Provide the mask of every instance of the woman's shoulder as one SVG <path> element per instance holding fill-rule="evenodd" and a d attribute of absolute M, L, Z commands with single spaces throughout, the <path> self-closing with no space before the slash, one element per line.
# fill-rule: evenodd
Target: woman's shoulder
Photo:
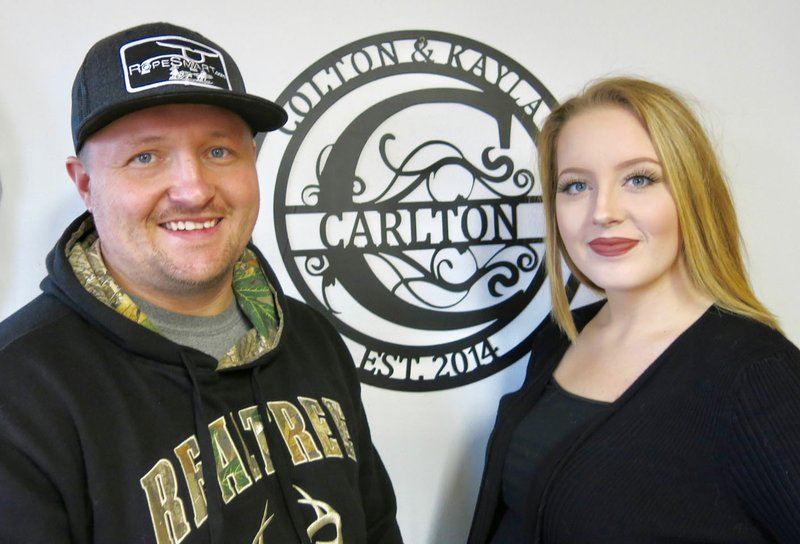
<path fill-rule="evenodd" d="M 773 353 L 783 353 L 792 358 L 797 359 L 800 365 L 800 350 L 787 338 L 779 331 L 757 320 L 727 311 L 717 306 L 711 306 L 705 313 L 690 329 L 692 337 L 697 341 L 701 340 L 703 344 L 724 348 L 745 358 L 752 358 L 761 355 L 768 356 Z"/>
<path fill-rule="evenodd" d="M 747 382 L 757 387 L 771 387 L 777 382 L 785 382 L 800 395 L 800 350 L 779 331 L 751 318 L 729 312 L 716 306 L 711 306 L 673 345 L 667 353 L 674 367 L 699 379 L 717 383 L 729 383 L 736 388 L 747 387 Z"/>

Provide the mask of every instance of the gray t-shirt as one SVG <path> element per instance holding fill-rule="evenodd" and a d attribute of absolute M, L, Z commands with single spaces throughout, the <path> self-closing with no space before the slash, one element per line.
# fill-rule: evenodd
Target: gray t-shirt
<path fill-rule="evenodd" d="M 231 303 L 222 313 L 212 316 L 192 316 L 175 313 L 164 309 L 131 295 L 131 297 L 137 305 L 149 318 L 163 336 L 179 344 L 191 347 L 207 354 L 220 360 L 240 338 L 250 330 L 251 326 L 249 321 L 241 311 L 234 299 Z"/>

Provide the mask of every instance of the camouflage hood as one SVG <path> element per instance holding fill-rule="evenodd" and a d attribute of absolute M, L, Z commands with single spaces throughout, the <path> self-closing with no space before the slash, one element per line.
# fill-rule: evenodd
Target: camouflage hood
<path fill-rule="evenodd" d="M 91 215 L 84 214 L 72 224 L 48 259 L 49 276 L 43 284 L 44 290 L 48 283 L 56 282 L 62 291 L 73 293 L 70 299 L 81 299 L 80 293 L 74 293 L 75 284 L 67 278 L 72 277 L 86 294 L 131 322 L 149 331 L 160 335 L 156 326 L 136 304 L 132 298 L 120 288 L 108 271 L 102 259 L 101 242 L 95 230 Z M 249 245 L 234 267 L 233 287 L 236 300 L 240 308 L 252 325 L 248 333 L 241 337 L 218 362 L 216 370 L 224 370 L 247 366 L 277 348 L 282 334 L 283 324 L 280 291 L 275 287 L 277 283 L 269 277 L 271 272 L 255 247 Z"/>

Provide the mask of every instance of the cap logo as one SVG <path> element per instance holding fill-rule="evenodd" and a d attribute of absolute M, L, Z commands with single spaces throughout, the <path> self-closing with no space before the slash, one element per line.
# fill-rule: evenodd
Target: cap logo
<path fill-rule="evenodd" d="M 178 36 L 160 36 L 142 39 L 126 44 L 120 48 L 120 53 L 126 88 L 128 92 L 133 93 L 168 85 L 179 85 L 232 90 L 223 55 L 220 51 L 199 42 Z"/>

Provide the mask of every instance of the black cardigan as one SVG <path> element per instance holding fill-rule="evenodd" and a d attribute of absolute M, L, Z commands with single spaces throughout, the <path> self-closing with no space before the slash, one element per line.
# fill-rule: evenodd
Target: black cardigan
<path fill-rule="evenodd" d="M 527 542 L 569 543 L 746 542 L 800 542 L 800 350 L 783 336 L 761 324 L 712 307 L 669 346 L 616 402 L 610 412 L 606 412 L 550 456 L 543 471 L 530 484 Z M 547 323 L 535 337 L 528 373 L 520 390 L 502 398 L 488 448 L 484 473 L 468 544 L 489 542 L 504 509 L 501 493 L 502 472 L 508 446 L 516 425 L 538 399 L 569 343 L 554 323 Z M 576 312 L 576 323 L 581 329 L 603 305 L 601 301 Z"/>

